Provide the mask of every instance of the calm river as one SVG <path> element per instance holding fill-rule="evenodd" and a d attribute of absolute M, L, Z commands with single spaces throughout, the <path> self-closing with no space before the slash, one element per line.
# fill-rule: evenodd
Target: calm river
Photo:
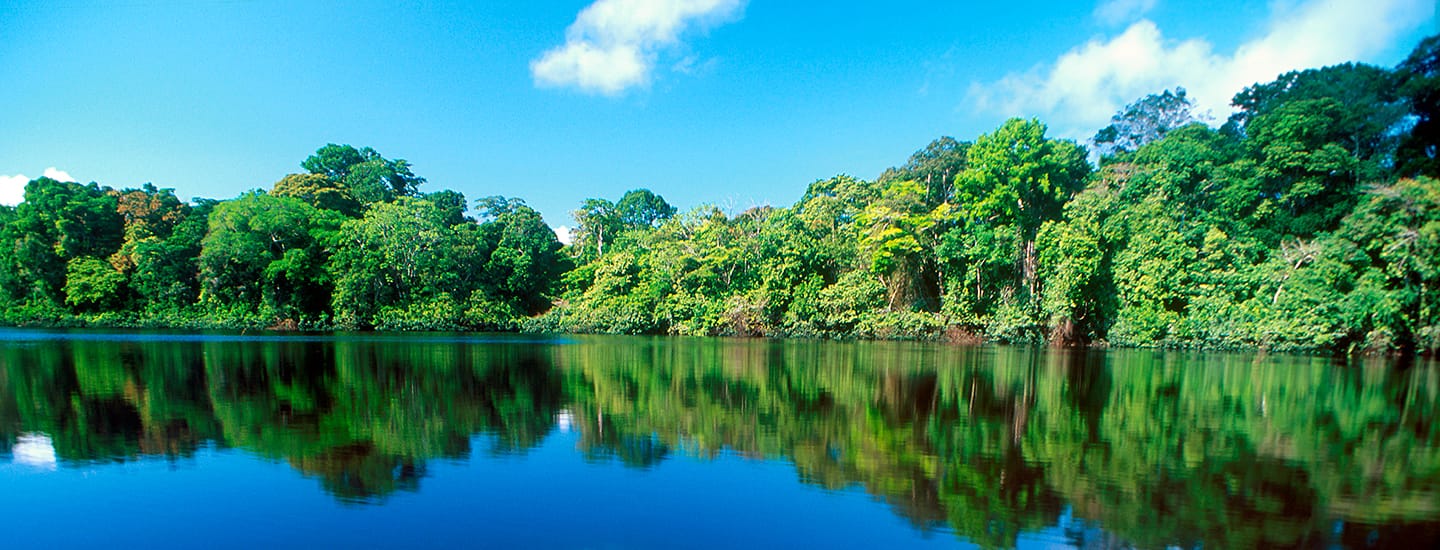
<path fill-rule="evenodd" d="M 413 546 L 612 548 L 647 547 L 1026 547 L 1140 548 L 1440 547 L 1440 366 L 1290 356 L 1132 351 L 1059 351 L 1010 347 L 585 336 L 385 335 L 286 336 L 0 329 L 0 539 L 7 548 L 96 547 L 380 547 Z"/>

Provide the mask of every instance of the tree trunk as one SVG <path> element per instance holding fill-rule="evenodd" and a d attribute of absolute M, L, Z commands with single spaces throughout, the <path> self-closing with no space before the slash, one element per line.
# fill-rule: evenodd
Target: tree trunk
<path fill-rule="evenodd" d="M 1022 246 L 1022 278 L 1023 284 L 1029 293 L 1031 301 L 1035 299 L 1037 295 L 1038 279 L 1037 275 L 1038 269 L 1038 258 L 1036 252 L 1033 238 L 1025 241 Z"/>

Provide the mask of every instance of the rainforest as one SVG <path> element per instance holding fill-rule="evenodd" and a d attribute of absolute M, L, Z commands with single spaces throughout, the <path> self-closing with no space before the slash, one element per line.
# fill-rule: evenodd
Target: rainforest
<path fill-rule="evenodd" d="M 453 330 L 919 340 L 1356 353 L 1434 354 L 1440 346 L 1440 37 L 1435 35 L 1393 68 L 1351 63 L 1297 71 L 1248 87 L 1233 98 L 1233 113 L 1222 121 L 1195 110 L 1184 89 L 1164 90 L 1136 100 L 1084 143 L 1055 137 L 1043 121 L 1017 118 L 969 141 L 942 136 L 871 180 L 842 175 L 816 181 L 789 207 L 760 206 L 733 213 L 709 204 L 681 211 L 649 188 L 585 200 L 573 211 L 574 232 L 560 236 L 521 198 L 498 195 L 472 199 L 452 190 L 432 190 L 411 164 L 366 147 L 326 144 L 268 186 L 226 200 L 186 199 L 150 184 L 124 189 L 39 178 L 29 182 L 20 205 L 0 209 L 0 322 L 10 326 L 394 331 Z"/>

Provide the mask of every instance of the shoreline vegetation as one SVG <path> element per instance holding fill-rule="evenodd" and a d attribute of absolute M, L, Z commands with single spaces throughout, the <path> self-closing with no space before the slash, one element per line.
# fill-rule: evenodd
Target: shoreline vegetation
<path fill-rule="evenodd" d="M 1352 63 L 1287 73 L 1236 94 L 1234 115 L 1213 127 L 1179 88 L 1139 98 L 1084 145 L 1050 136 L 1040 120 L 1013 119 L 970 142 L 942 136 L 872 181 L 842 175 L 813 182 L 791 207 L 760 206 L 732 215 L 710 205 L 680 212 L 651 190 L 635 189 L 614 200 L 587 198 L 573 214 L 576 228 L 567 246 L 522 199 L 494 196 L 471 201 L 452 190 L 424 192 L 410 164 L 366 148 L 328 144 L 301 162 L 301 172 L 232 199 L 186 201 L 150 184 L 128 190 L 40 178 L 27 184 L 23 203 L 0 210 L 0 324 L 17 326 L 143 328 L 459 330 L 922 340 L 1430 355 L 1440 347 L 1440 35 L 1426 39 L 1395 69 Z"/>

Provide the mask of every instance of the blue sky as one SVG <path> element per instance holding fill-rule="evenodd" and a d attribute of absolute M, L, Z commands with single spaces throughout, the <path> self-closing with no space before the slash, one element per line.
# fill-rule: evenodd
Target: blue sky
<path fill-rule="evenodd" d="M 1223 121 L 1229 97 L 1246 84 L 1271 79 L 1282 71 L 1356 60 L 1393 67 L 1422 37 L 1438 32 L 1434 0 L 1222 2 L 1111 0 L 1099 2 L 803 2 L 752 0 L 597 0 L 530 2 L 325 2 L 270 0 L 0 0 L 0 202 L 14 203 L 25 180 L 45 173 L 122 188 L 152 182 L 187 197 L 230 198 L 250 188 L 267 188 L 327 142 L 374 147 L 387 157 L 408 159 L 431 190 L 456 189 L 472 199 L 495 194 L 523 197 L 554 225 L 570 224 L 569 212 L 587 197 L 617 198 L 628 188 L 649 187 L 683 210 L 707 202 L 734 212 L 758 204 L 789 205 L 814 180 L 845 172 L 868 180 L 942 134 L 971 140 L 1012 116 L 1039 117 L 1060 137 L 1088 138 L 1121 106 L 1143 95 L 1179 85 Z"/>

